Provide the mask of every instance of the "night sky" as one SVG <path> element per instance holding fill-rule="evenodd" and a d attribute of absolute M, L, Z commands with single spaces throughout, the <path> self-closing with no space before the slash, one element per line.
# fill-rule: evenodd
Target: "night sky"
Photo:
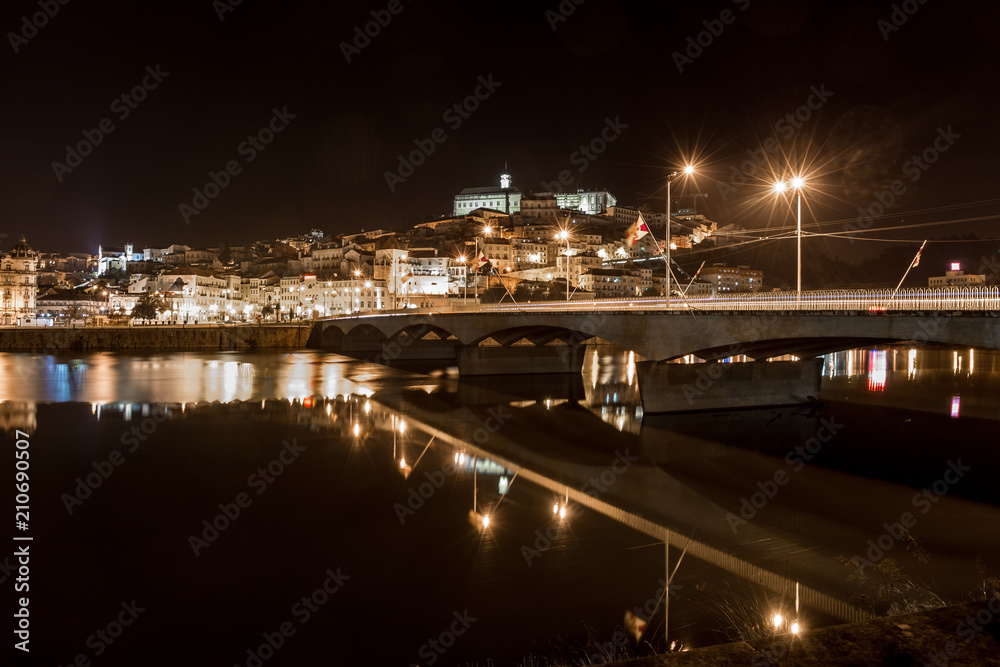
<path fill-rule="evenodd" d="M 674 195 L 709 194 L 697 206 L 715 220 L 769 230 L 795 223 L 788 206 L 776 206 L 765 181 L 801 169 L 810 177 L 804 219 L 829 222 L 813 231 L 840 232 L 866 208 L 884 206 L 884 215 L 867 223 L 875 237 L 915 239 L 968 233 L 995 238 L 996 180 L 1000 5 L 993 0 L 822 3 L 796 0 L 729 0 L 655 3 L 565 0 L 525 5 L 501 3 L 346 2 L 237 0 L 148 2 L 13 0 L 2 6 L 0 162 L 0 248 L 7 249 L 21 232 L 39 250 L 96 252 L 98 245 L 241 244 L 321 229 L 330 234 L 407 225 L 451 213 L 452 196 L 465 187 L 495 185 L 506 162 L 516 186 L 524 192 L 550 189 L 563 170 L 568 189 L 606 187 L 623 203 L 663 208 L 666 170 L 693 158 L 700 168 L 695 180 L 675 185 Z M 979 223 L 888 231 L 894 225 L 982 217 Z M 209 200 L 194 195 L 212 180 L 226 184 Z M 412 173 L 399 164 L 423 143 Z M 927 150 L 935 162 L 916 167 L 910 158 Z M 744 162 L 764 145 L 759 166 Z M 881 250 L 857 243 L 850 254 Z M 83 157 L 67 155 L 82 142 Z"/>

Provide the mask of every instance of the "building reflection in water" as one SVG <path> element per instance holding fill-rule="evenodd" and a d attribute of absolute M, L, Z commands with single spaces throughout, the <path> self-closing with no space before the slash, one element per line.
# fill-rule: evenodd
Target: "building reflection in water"
<path fill-rule="evenodd" d="M 583 366 L 585 397 L 585 406 L 605 422 L 626 433 L 638 434 L 641 429 L 643 412 L 639 392 L 634 352 L 613 346 L 601 345 L 588 349 L 588 357 Z"/>

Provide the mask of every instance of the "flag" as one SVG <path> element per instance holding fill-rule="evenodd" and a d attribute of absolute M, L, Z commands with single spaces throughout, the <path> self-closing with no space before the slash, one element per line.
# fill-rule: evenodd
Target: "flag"
<path fill-rule="evenodd" d="M 479 257 L 476 264 L 475 273 L 481 273 L 484 269 L 488 271 L 491 266 L 491 260 L 487 258 L 484 253 L 480 253 Z"/>
<path fill-rule="evenodd" d="M 696 280 L 700 273 L 700 272 L 704 266 L 705 262 L 703 261 L 701 265 L 699 267 L 692 279 L 692 281 Z"/>
<path fill-rule="evenodd" d="M 913 261 L 911 268 L 916 268 L 919 264 L 920 259 L 922 251 L 927 241 L 925 240 L 920 247 Z"/>
<path fill-rule="evenodd" d="M 633 637 L 636 642 L 639 642 L 646 628 L 647 622 L 630 610 L 625 611 L 625 624 L 628 631 Z"/>
<path fill-rule="evenodd" d="M 636 241 L 649 233 L 648 227 L 642 217 L 641 212 L 632 226 L 630 226 L 626 232 L 625 241 L 630 248 L 631 248 Z"/>

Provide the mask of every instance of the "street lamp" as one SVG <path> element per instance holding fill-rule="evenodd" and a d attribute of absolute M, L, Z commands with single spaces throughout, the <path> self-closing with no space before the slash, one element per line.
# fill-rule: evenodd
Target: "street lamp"
<path fill-rule="evenodd" d="M 568 231 L 564 230 L 557 233 L 556 237 L 566 242 L 566 250 L 565 254 L 566 262 L 566 301 L 570 301 L 570 280 L 569 257 L 569 235 Z"/>
<path fill-rule="evenodd" d="M 787 184 L 783 181 L 779 181 L 774 184 L 774 190 L 776 194 L 782 194 L 790 187 L 797 193 L 797 212 L 796 216 L 797 224 L 796 228 L 797 246 L 797 280 L 796 284 L 797 300 L 801 299 L 801 212 L 802 192 L 805 182 L 803 178 L 799 177 L 795 177 Z"/>
<path fill-rule="evenodd" d="M 463 270 L 463 278 L 464 296 L 464 300 L 463 305 L 467 305 L 467 267 L 466 258 L 464 255 L 460 255 L 457 261 L 462 264 Z"/>
<path fill-rule="evenodd" d="M 671 273 L 670 260 L 671 238 L 671 184 L 674 178 L 679 175 L 679 172 L 673 170 L 667 177 L 666 235 L 665 244 L 666 274 L 665 304 L 668 310 L 670 306 L 671 286 Z M 681 172 L 684 176 L 691 175 L 694 171 L 693 165 L 686 165 Z"/>
<path fill-rule="evenodd" d="M 359 303 L 358 295 L 360 291 L 360 288 L 356 287 L 354 289 L 354 296 L 352 294 L 351 313 L 358 312 L 359 309 L 357 305 L 355 305 Z M 362 272 L 358 269 L 356 269 L 352 272 L 356 280 L 359 278 Z"/>

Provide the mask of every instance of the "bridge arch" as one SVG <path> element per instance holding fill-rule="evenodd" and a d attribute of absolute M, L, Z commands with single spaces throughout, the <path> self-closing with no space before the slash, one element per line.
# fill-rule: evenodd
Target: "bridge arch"
<path fill-rule="evenodd" d="M 468 344 L 472 346 L 480 346 L 485 342 L 492 340 L 501 347 L 507 347 L 516 346 L 523 341 L 538 347 L 548 346 L 554 343 L 572 346 L 578 346 L 591 342 L 597 337 L 592 333 L 586 333 L 573 328 L 556 326 L 534 325 L 524 325 L 501 329 L 479 336 Z"/>

